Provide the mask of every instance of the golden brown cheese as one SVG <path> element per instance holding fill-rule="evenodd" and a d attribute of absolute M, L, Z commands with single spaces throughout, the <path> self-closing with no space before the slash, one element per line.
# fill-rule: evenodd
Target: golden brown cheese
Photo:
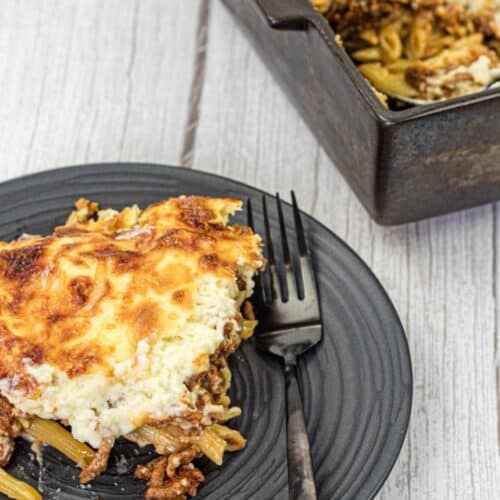
<path fill-rule="evenodd" d="M 180 321 L 193 309 L 194 282 L 203 274 L 235 279 L 239 262 L 244 261 L 255 270 L 262 265 L 258 240 L 249 228 L 236 226 L 226 227 L 227 217 L 241 206 L 240 200 L 197 197 L 182 197 L 153 204 L 142 212 L 136 207 L 129 207 L 118 213 L 103 210 L 96 221 L 97 205 L 81 199 L 66 225 L 57 228 L 52 236 L 21 239 L 0 247 L 0 379 L 10 380 L 10 389 L 22 390 L 36 398 L 37 384 L 26 368 L 26 364 L 48 364 L 63 371 L 71 378 L 85 374 L 112 375 L 116 364 L 133 358 L 141 340 L 146 339 L 153 346 L 158 335 L 176 331 Z"/>

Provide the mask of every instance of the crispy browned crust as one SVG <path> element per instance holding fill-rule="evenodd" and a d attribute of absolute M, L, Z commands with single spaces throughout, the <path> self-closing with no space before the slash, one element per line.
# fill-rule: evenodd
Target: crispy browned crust
<path fill-rule="evenodd" d="M 169 317 L 166 311 L 170 303 L 160 305 L 147 299 L 148 291 L 167 296 L 174 307 L 191 308 L 193 304 L 191 294 L 186 285 L 196 276 L 206 273 L 236 277 L 237 261 L 243 254 L 249 262 L 257 262 L 261 257 L 256 250 L 255 237 L 250 228 L 224 225 L 224 213 L 233 211 L 240 206 L 239 200 L 198 197 L 183 197 L 154 204 L 143 211 L 127 208 L 111 218 L 94 221 L 98 205 L 86 200 L 80 200 L 67 225 L 57 228 L 52 236 L 28 238 L 0 246 L 0 377 L 15 381 L 17 389 L 31 395 L 36 389 L 36 382 L 25 372 L 24 359 L 36 365 L 46 362 L 64 371 L 70 378 L 89 373 L 112 374 L 115 349 L 102 332 L 94 341 L 88 338 L 92 320 L 106 303 L 120 306 L 111 320 L 116 324 L 123 324 L 128 330 L 129 350 L 132 356 L 138 342 L 157 330 L 168 328 Z M 133 277 L 125 291 L 115 284 L 125 274 Z M 166 255 L 173 257 L 160 272 L 156 266 Z M 74 271 L 70 276 L 64 267 L 69 263 Z M 85 270 L 96 268 L 95 277 Z"/>

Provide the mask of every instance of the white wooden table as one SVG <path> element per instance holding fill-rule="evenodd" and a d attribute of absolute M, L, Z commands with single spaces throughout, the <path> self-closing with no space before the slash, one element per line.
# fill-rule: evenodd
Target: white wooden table
<path fill-rule="evenodd" d="M 367 261 L 387 289 L 398 310 L 408 334 L 414 366 L 414 407 L 409 433 L 397 465 L 380 494 L 379 499 L 499 499 L 499 372 L 498 361 L 500 296 L 496 293 L 500 275 L 500 206 L 490 205 L 440 218 L 396 228 L 380 228 L 372 222 L 218 0 L 3 0 L 0 4 L 0 180 L 59 166 L 116 160 L 179 164 L 228 176 L 285 195 L 294 188 L 304 209 L 329 226 Z"/>

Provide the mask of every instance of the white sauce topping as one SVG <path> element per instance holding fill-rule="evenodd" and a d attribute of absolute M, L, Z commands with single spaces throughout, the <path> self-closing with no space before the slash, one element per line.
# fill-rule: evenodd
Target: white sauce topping
<path fill-rule="evenodd" d="M 187 409 L 191 396 L 184 382 L 194 375 L 208 369 L 210 354 L 214 353 L 222 341 L 225 322 L 233 319 L 239 310 L 241 293 L 233 280 L 213 275 L 204 275 L 199 282 L 192 313 L 181 328 L 175 332 L 163 332 L 152 346 L 146 339 L 139 342 L 134 358 L 115 365 L 113 378 L 97 374 L 88 374 L 70 378 L 62 371 L 47 364 L 35 366 L 28 358 L 24 360 L 28 372 L 41 384 L 42 392 L 38 399 L 29 399 L 23 394 L 12 391 L 12 380 L 0 379 L 0 388 L 20 410 L 48 419 L 67 420 L 76 439 L 98 448 L 104 436 L 121 436 L 132 431 L 144 422 L 144 418 L 162 419 L 168 416 L 177 416 Z M 247 283 L 246 297 L 250 294 L 253 286 L 251 276 L 252 270 L 243 268 L 240 272 Z"/>

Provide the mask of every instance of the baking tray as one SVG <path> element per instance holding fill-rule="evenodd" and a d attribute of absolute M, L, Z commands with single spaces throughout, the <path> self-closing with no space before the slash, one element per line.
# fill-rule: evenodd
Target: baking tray
<path fill-rule="evenodd" d="M 500 89 L 493 89 L 442 102 L 399 111 L 387 110 L 382 106 L 349 57 L 336 41 L 334 32 L 324 18 L 312 8 L 307 0 L 223 0 L 321 144 L 375 221 L 385 225 L 406 223 L 493 201 L 500 200 Z"/>

